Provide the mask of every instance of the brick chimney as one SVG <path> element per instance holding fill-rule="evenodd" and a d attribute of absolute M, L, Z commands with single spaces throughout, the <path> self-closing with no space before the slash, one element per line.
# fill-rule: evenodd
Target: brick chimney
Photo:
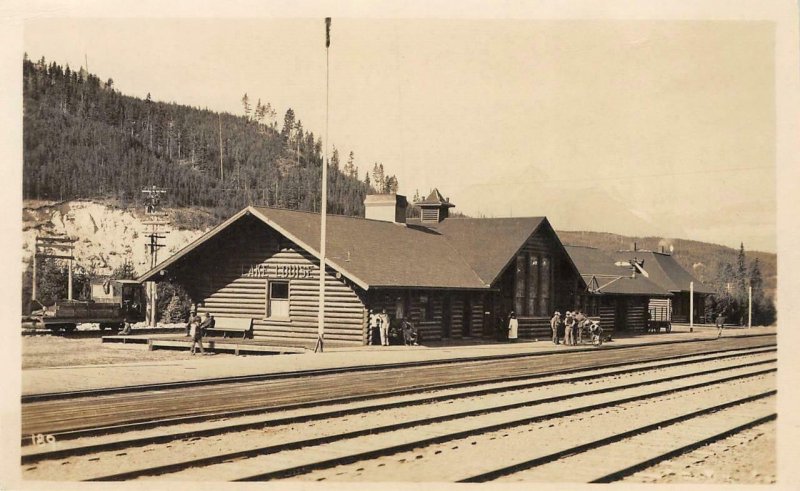
<path fill-rule="evenodd" d="M 364 201 L 365 209 L 365 218 L 375 220 L 404 224 L 406 223 L 406 211 L 408 204 L 406 197 L 398 194 L 372 194 L 366 196 Z"/>

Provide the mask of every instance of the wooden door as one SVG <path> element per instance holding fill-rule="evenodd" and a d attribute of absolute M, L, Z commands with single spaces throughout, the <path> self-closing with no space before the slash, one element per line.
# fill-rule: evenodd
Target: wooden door
<path fill-rule="evenodd" d="M 450 293 L 445 293 L 443 297 L 442 325 L 442 338 L 450 338 L 451 336 L 452 313 Z"/>
<path fill-rule="evenodd" d="M 465 293 L 463 297 L 462 328 L 462 337 L 469 337 L 471 334 L 472 312 L 471 298 L 469 293 Z"/>

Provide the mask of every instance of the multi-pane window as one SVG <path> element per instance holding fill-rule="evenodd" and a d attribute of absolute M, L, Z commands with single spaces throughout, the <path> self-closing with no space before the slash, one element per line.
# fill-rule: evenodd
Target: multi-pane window
<path fill-rule="evenodd" d="M 519 315 L 538 316 L 545 316 L 549 315 L 552 286 L 552 262 L 550 257 L 531 253 L 517 255 L 514 288 L 514 306 Z"/>
<path fill-rule="evenodd" d="M 289 319 L 289 282 L 283 281 L 272 281 L 268 283 L 268 296 L 267 317 L 275 319 Z"/>
<path fill-rule="evenodd" d="M 539 296 L 539 311 L 536 313 L 541 316 L 545 316 L 549 315 L 551 290 L 551 278 L 552 274 L 551 263 L 551 259 L 547 256 L 541 256 L 541 268 Z"/>

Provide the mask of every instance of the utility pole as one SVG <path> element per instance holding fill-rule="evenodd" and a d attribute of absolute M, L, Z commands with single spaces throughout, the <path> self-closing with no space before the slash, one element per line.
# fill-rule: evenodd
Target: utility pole
<path fill-rule="evenodd" d="M 689 314 L 690 322 L 690 332 L 693 332 L 693 328 L 694 304 L 694 283 L 692 280 L 690 283 L 690 310 Z"/>
<path fill-rule="evenodd" d="M 78 240 L 67 236 L 37 236 L 35 242 L 35 248 L 33 260 L 33 271 L 32 300 L 37 300 L 37 257 L 47 258 L 64 259 L 68 261 L 68 301 L 73 301 L 73 279 L 74 243 Z"/>
<path fill-rule="evenodd" d="M 752 286 L 748 286 L 748 328 L 752 328 Z"/>
<path fill-rule="evenodd" d="M 328 135 L 329 107 L 329 57 L 330 37 L 331 17 L 325 17 L 326 33 L 326 106 L 325 129 L 325 159 L 322 165 L 321 216 L 320 247 L 319 292 L 318 331 L 318 339 L 315 347 L 315 351 L 324 352 L 324 327 L 325 305 L 325 268 L 326 246 L 326 225 L 327 203 L 327 179 L 328 149 L 329 139 Z"/>
<path fill-rule="evenodd" d="M 169 220 L 165 219 L 168 214 L 158 211 L 161 201 L 161 197 L 166 194 L 166 190 L 153 185 L 147 188 L 142 189 L 142 193 L 145 194 L 145 213 L 150 219 L 142 223 L 150 226 L 150 231 L 146 236 L 149 240 L 146 246 L 150 256 L 150 269 L 154 268 L 158 263 L 158 250 L 166 245 L 160 241 L 166 238 L 167 231 L 161 228 L 169 224 Z M 156 282 L 151 281 L 147 283 L 147 290 L 150 307 L 148 323 L 152 327 L 157 326 L 157 314 L 156 310 L 157 294 Z"/>

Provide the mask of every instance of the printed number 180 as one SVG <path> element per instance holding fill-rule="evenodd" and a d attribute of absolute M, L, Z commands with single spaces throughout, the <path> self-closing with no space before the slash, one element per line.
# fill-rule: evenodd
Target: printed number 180
<path fill-rule="evenodd" d="M 42 445 L 46 443 L 54 443 L 56 440 L 55 436 L 50 434 L 31 434 L 31 441 L 33 445 Z"/>

